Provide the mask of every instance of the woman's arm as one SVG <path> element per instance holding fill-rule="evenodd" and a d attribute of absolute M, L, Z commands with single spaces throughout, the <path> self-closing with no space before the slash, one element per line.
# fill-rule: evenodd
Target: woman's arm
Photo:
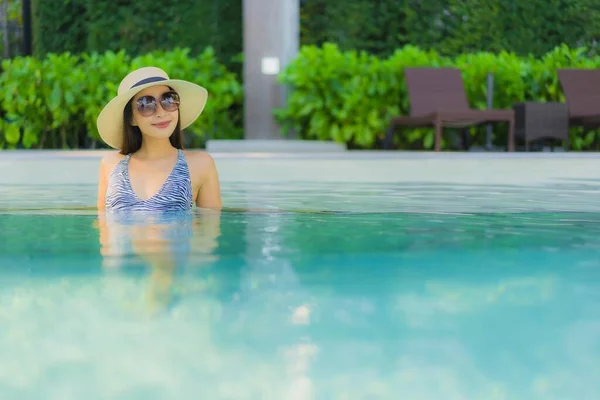
<path fill-rule="evenodd" d="M 107 185 L 106 162 L 106 158 L 103 158 L 100 163 L 99 170 L 98 184 L 97 195 L 97 207 L 98 211 L 105 211 L 105 204 Z"/>
<path fill-rule="evenodd" d="M 219 178 L 215 163 L 212 157 L 206 153 L 198 153 L 202 158 L 201 162 L 198 163 L 202 169 L 202 175 L 203 179 L 198 191 L 196 201 L 196 206 L 203 208 L 207 208 L 220 210 L 222 207 L 222 203 Z"/>
<path fill-rule="evenodd" d="M 97 204 L 97 208 L 100 212 L 105 210 L 105 202 L 108 183 L 109 176 L 120 160 L 124 158 L 124 156 L 117 152 L 113 153 L 110 153 L 103 157 L 100 163 L 99 170 L 98 183 Z"/>

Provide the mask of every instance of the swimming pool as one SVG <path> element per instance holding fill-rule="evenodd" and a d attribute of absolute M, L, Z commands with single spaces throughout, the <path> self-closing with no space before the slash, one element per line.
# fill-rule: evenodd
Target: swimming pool
<path fill-rule="evenodd" d="M 100 218 L 86 207 L 94 204 L 95 187 L 92 183 L 32 185 L 3 183 L 0 195 L 0 399 L 142 399 L 177 398 L 246 399 L 597 399 L 600 395 L 600 206 L 600 180 L 570 179 L 525 186 L 502 181 L 428 182 L 382 180 L 267 179 L 253 180 L 224 179 L 223 196 L 229 209 L 219 214 L 199 212 L 138 218 Z"/>

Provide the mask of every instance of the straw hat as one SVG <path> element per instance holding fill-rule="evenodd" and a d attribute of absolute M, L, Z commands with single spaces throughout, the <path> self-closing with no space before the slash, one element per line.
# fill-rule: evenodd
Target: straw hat
<path fill-rule="evenodd" d="M 181 129 L 188 127 L 197 119 L 204 109 L 208 96 L 207 90 L 200 86 L 184 80 L 170 79 L 165 71 L 156 67 L 143 67 L 129 73 L 120 83 L 117 96 L 108 102 L 97 118 L 97 127 L 101 138 L 110 146 L 116 149 L 121 149 L 123 134 L 123 111 L 127 103 L 140 91 L 151 86 L 166 85 L 174 89 L 179 95 L 181 103 L 179 108 Z"/>

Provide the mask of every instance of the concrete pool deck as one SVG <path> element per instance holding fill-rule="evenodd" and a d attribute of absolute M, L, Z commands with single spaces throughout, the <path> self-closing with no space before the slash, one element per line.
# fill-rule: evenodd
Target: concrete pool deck
<path fill-rule="evenodd" d="M 556 153 L 454 152 L 351 151 L 329 152 L 270 153 L 266 152 L 211 152 L 217 165 L 221 182 L 304 182 L 431 183 L 449 183 L 483 185 L 510 185 L 523 186 L 586 181 L 591 184 L 600 184 L 600 153 L 560 152 Z M 97 184 L 98 162 L 107 151 L 4 150 L 0 152 L 0 185 L 26 184 L 79 184 L 84 185 Z"/>

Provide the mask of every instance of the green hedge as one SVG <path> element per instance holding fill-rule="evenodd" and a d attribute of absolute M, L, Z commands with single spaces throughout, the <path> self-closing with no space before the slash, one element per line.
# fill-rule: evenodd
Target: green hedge
<path fill-rule="evenodd" d="M 307 0 L 302 7 L 301 18 L 301 44 L 322 46 L 326 41 L 338 44 L 342 50 L 364 50 L 372 54 L 385 57 L 390 56 L 396 49 L 410 44 L 425 49 L 433 49 L 445 55 L 453 55 L 481 51 L 499 52 L 504 50 L 513 51 L 517 54 L 541 56 L 555 47 L 564 43 L 572 47 L 586 45 L 597 47 L 600 30 L 600 2 L 595 0 L 372 0 Z"/>
<path fill-rule="evenodd" d="M 0 148 L 86 148 L 103 146 L 96 129 L 96 119 L 101 109 L 116 93 L 119 82 L 130 70 L 147 65 L 154 65 L 165 69 L 170 76 L 190 80 L 207 88 L 210 97 L 204 113 L 186 132 L 187 146 L 200 147 L 207 138 L 242 138 L 241 122 L 242 87 L 235 75 L 218 62 L 212 48 L 208 48 L 197 57 L 190 57 L 188 49 L 176 49 L 168 52 L 158 51 L 132 58 L 123 51 L 74 55 L 69 53 L 55 54 L 51 53 L 41 59 L 30 57 L 20 57 L 4 60 L 2 64 L 3 71 L 0 75 L 0 109 L 4 117 L 0 120 Z"/>
<path fill-rule="evenodd" d="M 134 56 L 157 50 L 167 51 L 176 47 L 189 48 L 192 55 L 197 56 L 207 47 L 212 47 L 219 60 L 229 67 L 239 69 L 239 61 L 232 60 L 242 52 L 242 5 L 240 0 L 217 0 L 139 1 L 91 0 L 64 0 L 60 1 L 32 0 L 33 44 L 34 56 L 43 57 L 49 52 L 57 53 L 68 52 L 75 53 L 115 51 L 123 50 Z"/>
<path fill-rule="evenodd" d="M 403 72 L 405 67 L 426 66 L 454 66 L 461 69 L 471 107 L 486 109 L 487 73 L 492 71 L 495 80 L 494 91 L 494 108 L 511 108 L 514 103 L 525 101 L 565 101 L 557 78 L 556 69 L 564 67 L 600 67 L 600 57 L 590 58 L 585 56 L 587 48 L 571 49 L 565 46 L 558 47 L 539 58 L 520 57 L 512 53 L 502 52 L 495 54 L 484 52 L 460 55 L 456 57 L 444 57 L 434 51 L 425 51 L 413 46 L 403 47 L 387 58 L 379 58 L 364 52 L 340 50 L 336 44 L 326 44 L 322 47 L 304 46 L 299 55 L 278 78 L 280 82 L 290 87 L 291 93 L 287 106 L 274 112 L 278 121 L 286 131 L 293 130 L 302 138 L 328 140 L 347 143 L 352 147 L 363 148 L 376 147 L 384 135 L 388 121 L 393 115 L 408 114 L 409 106 Z M 405 135 L 396 137 L 398 148 L 433 148 L 433 129 L 424 128 L 407 130 Z M 579 128 L 571 128 L 572 139 L 570 144 L 573 149 L 585 149 L 592 145 L 597 133 L 593 131 L 583 136 Z M 470 129 L 475 145 L 484 143 L 484 127 Z M 505 127 L 498 125 L 495 129 L 497 144 L 505 144 Z"/>
<path fill-rule="evenodd" d="M 513 51 L 520 55 L 534 54 L 540 56 L 563 43 L 573 47 L 583 45 L 596 46 L 600 32 L 600 3 L 595 0 L 378 0 L 309 0 L 300 2 L 301 40 L 302 45 L 322 45 L 327 42 L 337 43 L 344 50 L 364 50 L 375 55 L 387 57 L 398 48 L 409 44 L 449 55 L 480 51 Z M 230 63 L 231 58 L 241 53 L 243 41 L 242 0 L 191 0 L 144 2 L 105 0 L 32 0 L 33 35 L 35 55 L 42 56 L 49 52 L 125 51 L 134 55 L 156 50 L 167 50 L 176 46 L 189 48 L 194 55 L 209 45 L 213 47 L 220 60 L 231 68 L 239 69 L 239 63 Z M 9 1 L 12 8 L 21 2 Z"/>

